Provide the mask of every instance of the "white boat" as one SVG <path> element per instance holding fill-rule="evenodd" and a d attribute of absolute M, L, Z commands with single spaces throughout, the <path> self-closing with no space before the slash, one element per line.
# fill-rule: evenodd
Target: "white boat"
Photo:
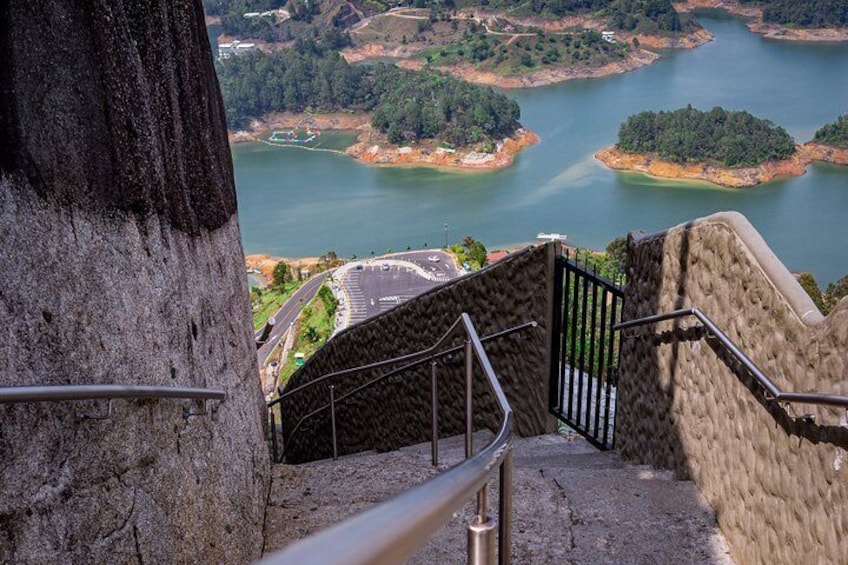
<path fill-rule="evenodd" d="M 544 233 L 540 232 L 536 237 L 541 240 L 551 241 L 555 241 L 566 242 L 567 236 L 563 234 L 555 233 Z"/>

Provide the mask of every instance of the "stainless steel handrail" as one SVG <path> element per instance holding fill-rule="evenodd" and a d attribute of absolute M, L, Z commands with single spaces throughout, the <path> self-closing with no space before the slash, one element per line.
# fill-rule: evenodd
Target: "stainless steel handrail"
<path fill-rule="evenodd" d="M 268 402 L 269 407 L 279 403 L 284 399 L 297 393 L 328 380 L 379 368 L 406 361 L 416 361 L 425 362 L 432 357 L 441 357 L 461 350 L 463 346 L 457 346 L 440 352 L 434 353 L 444 344 L 447 339 L 453 335 L 461 320 L 460 317 L 434 345 L 425 349 L 386 360 L 329 373 L 312 380 L 290 390 L 285 390 L 276 398 Z M 510 334 L 531 327 L 536 327 L 538 322 L 532 321 L 481 338 L 483 342 Z M 414 366 L 415 362 L 408 366 Z"/>
<path fill-rule="evenodd" d="M 774 400 L 785 402 L 793 402 L 811 404 L 836 406 L 848 408 L 848 397 L 834 394 L 783 392 L 765 373 L 701 310 L 697 307 L 691 307 L 645 317 L 620 323 L 613 326 L 613 330 L 623 330 L 635 327 L 687 316 L 693 316 L 702 322 L 709 332 L 719 340 L 724 346 L 754 377 L 764 388 Z"/>
<path fill-rule="evenodd" d="M 340 396 L 334 398 L 334 404 L 338 405 L 353 396 L 389 378 L 409 369 L 460 351 L 465 345 L 459 345 L 442 351 L 436 354 L 424 355 L 422 358 L 392 370 L 369 381 Z M 288 434 L 288 438 L 284 444 L 282 457 L 284 457 L 286 445 L 291 445 L 291 441 L 297 434 L 304 422 L 329 409 L 331 404 L 327 403 L 302 416 Z M 481 338 L 482 343 L 521 331 L 525 329 L 538 326 L 537 321 L 530 321 Z M 310 383 L 305 383 L 291 392 L 271 401 L 267 404 L 269 408 L 276 404 L 283 398 L 306 389 Z M 330 374 L 337 376 L 341 373 L 350 374 L 375 368 L 372 364 Z M 379 367 L 395 363 L 399 360 L 409 360 L 409 354 L 389 361 L 380 362 Z M 322 377 L 310 382 L 321 382 L 327 380 Z M 432 351 L 431 347 L 424 351 Z"/>
<path fill-rule="evenodd" d="M 513 423 L 512 411 L 469 316 L 464 312 L 434 347 L 424 351 L 432 352 L 441 345 L 460 327 L 466 331 L 466 351 L 474 354 L 503 414 L 502 422 L 494 439 L 484 448 L 453 468 L 358 515 L 301 541 L 261 562 L 269 565 L 289 563 L 332 565 L 352 564 L 391 565 L 405 561 L 457 512 L 473 494 L 477 493 L 477 513 L 474 523 L 469 526 L 469 559 L 486 561 L 491 555 L 487 549 L 495 525 L 487 514 L 487 482 L 498 468 L 501 473 L 500 503 L 499 560 L 503 565 L 511 563 L 512 458 L 510 445 Z M 466 435 L 470 432 L 471 414 L 466 414 Z M 467 381 L 471 382 L 471 375 L 466 374 Z M 414 354 L 403 358 L 411 359 Z"/>
<path fill-rule="evenodd" d="M 151 398 L 167 398 L 200 399 L 204 400 L 215 399 L 222 400 L 226 398 L 226 394 L 223 390 L 198 388 L 128 385 L 53 385 L 51 386 L 26 386 L 0 387 L 0 403 L 88 400 L 92 399 Z"/>

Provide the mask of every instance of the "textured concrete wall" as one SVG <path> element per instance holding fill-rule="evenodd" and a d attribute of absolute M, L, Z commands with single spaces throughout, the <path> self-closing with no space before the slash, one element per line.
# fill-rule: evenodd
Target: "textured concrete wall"
<path fill-rule="evenodd" d="M 739 563 L 844 563 L 848 553 L 848 430 L 844 410 L 796 404 L 788 408 L 766 399 L 762 391 L 742 369 L 737 368 L 720 344 L 691 328 L 699 325 L 696 319 L 682 319 L 643 328 L 636 339 L 623 340 L 617 445 L 626 458 L 670 469 L 695 481 L 713 508 Z M 632 242 L 624 320 L 684 307 L 699 306 L 783 391 L 808 392 L 817 391 L 848 395 L 848 301 L 844 301 L 825 319 L 743 216 L 725 212 Z M 806 413 L 815 414 L 815 423 L 805 423 L 795 418 Z"/>
<path fill-rule="evenodd" d="M 114 383 L 219 388 L 228 393 L 225 402 L 209 402 L 209 415 L 185 416 L 203 408 L 185 401 L 113 401 L 109 419 L 77 419 L 74 414 L 107 415 L 108 401 L 0 404 L 0 563 L 127 563 L 250 562 L 260 554 L 269 469 L 263 431 L 264 412 L 257 374 L 225 121 L 199 1 L 77 2 L 53 1 L 6 2 L 0 10 L 0 361 L 0 386 Z"/>
<path fill-rule="evenodd" d="M 516 432 L 524 436 L 544 433 L 547 425 L 548 349 L 546 330 L 551 309 L 554 246 L 541 246 L 523 251 L 479 272 L 444 285 L 377 317 L 342 332 L 317 353 L 291 380 L 289 389 L 328 373 L 418 351 L 435 343 L 463 311 L 468 313 L 481 337 L 533 320 L 540 326 L 492 341 L 484 345 L 516 416 Z M 360 394 L 337 408 L 337 421 L 339 452 L 345 454 L 369 450 L 385 451 L 430 439 L 430 389 L 429 364 L 419 369 L 408 371 Z M 440 437 L 464 432 L 464 388 L 463 355 L 455 355 L 438 365 L 440 416 Z M 288 443 L 286 455 L 291 462 L 331 457 L 329 413 L 310 419 Z M 327 386 L 320 384 L 283 402 L 283 428 L 286 438 L 301 416 L 329 401 Z M 500 422 L 500 412 L 486 386 L 481 371 L 477 368 L 474 381 L 476 426 L 495 429 Z M 378 375 L 373 372 L 336 379 L 336 396 L 340 395 Z M 453 342 L 460 345 L 463 338 L 459 335 Z"/>

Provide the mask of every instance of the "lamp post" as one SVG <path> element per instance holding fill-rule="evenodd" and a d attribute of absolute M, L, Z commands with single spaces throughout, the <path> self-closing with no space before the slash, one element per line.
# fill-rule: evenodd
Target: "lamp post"
<path fill-rule="evenodd" d="M 445 234 L 445 248 L 446 250 L 449 246 L 449 227 L 447 223 L 444 224 Z"/>

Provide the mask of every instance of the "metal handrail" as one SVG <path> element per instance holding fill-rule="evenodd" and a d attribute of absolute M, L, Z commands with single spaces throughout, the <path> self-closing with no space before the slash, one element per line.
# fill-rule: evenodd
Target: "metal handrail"
<path fill-rule="evenodd" d="M 146 398 L 167 398 L 200 399 L 204 400 L 215 399 L 222 400 L 226 398 L 224 390 L 197 388 L 125 385 L 55 385 L 53 386 L 26 386 L 0 387 L 0 403 L 8 403 L 85 400 L 95 399 Z"/>
<path fill-rule="evenodd" d="M 477 495 L 477 514 L 469 529 L 469 560 L 488 563 L 492 556 L 494 522 L 487 514 L 487 484 L 492 474 L 499 468 L 501 475 L 500 487 L 499 562 L 508 565 L 511 561 L 512 463 L 511 439 L 513 423 L 512 411 L 469 316 L 464 312 L 434 347 L 424 350 L 432 352 L 461 327 L 466 333 L 466 407 L 470 407 L 472 354 L 477 360 L 503 414 L 502 422 L 494 439 L 474 456 L 470 451 L 472 413 L 466 411 L 466 460 L 451 469 L 356 516 L 294 544 L 262 561 L 266 565 L 290 563 L 333 565 L 392 565 L 406 560 L 448 521 L 476 491 Z M 411 359 L 415 354 L 403 358 Z"/>
<path fill-rule="evenodd" d="M 328 380 L 344 376 L 375 369 L 405 361 L 427 360 L 435 356 L 440 357 L 458 351 L 463 346 L 458 346 L 440 353 L 435 353 L 453 334 L 461 321 L 460 317 L 443 335 L 435 344 L 425 349 L 386 360 L 329 373 L 289 390 L 285 390 L 276 398 L 268 402 L 268 407 L 273 406 L 289 396 Z M 532 321 L 483 337 L 482 341 L 486 341 L 525 329 L 529 327 L 536 327 L 537 323 Z"/>
<path fill-rule="evenodd" d="M 693 316 L 699 319 L 711 334 L 717 338 L 725 347 L 754 377 L 764 388 L 774 400 L 785 402 L 794 402 L 811 404 L 836 406 L 848 408 L 848 397 L 834 394 L 784 392 L 721 330 L 715 324 L 698 306 L 644 317 L 634 320 L 619 323 L 612 328 L 616 330 L 622 330 L 634 327 L 687 316 Z"/>
<path fill-rule="evenodd" d="M 387 379 L 412 368 L 460 351 L 465 346 L 459 345 L 422 358 L 392 370 L 369 381 L 338 397 L 334 397 L 334 404 L 338 404 L 359 393 Z M 330 402 L 302 416 L 288 434 L 288 438 L 284 445 L 281 457 L 285 455 L 286 445 L 291 445 L 292 440 L 298 432 L 304 422 L 331 408 Z M 530 328 L 539 326 L 536 321 L 530 321 L 484 337 L 480 338 L 482 343 Z M 368 369 L 374 369 L 373 365 L 382 366 L 395 363 L 400 359 L 410 359 L 408 355 L 391 360 L 382 362 L 378 364 L 366 365 L 330 374 L 338 377 L 340 373 L 351 374 Z M 285 397 L 308 388 L 307 383 L 268 403 L 269 408 Z M 326 380 L 327 375 L 310 382 L 320 382 Z M 426 351 L 433 350 L 429 347 Z"/>

